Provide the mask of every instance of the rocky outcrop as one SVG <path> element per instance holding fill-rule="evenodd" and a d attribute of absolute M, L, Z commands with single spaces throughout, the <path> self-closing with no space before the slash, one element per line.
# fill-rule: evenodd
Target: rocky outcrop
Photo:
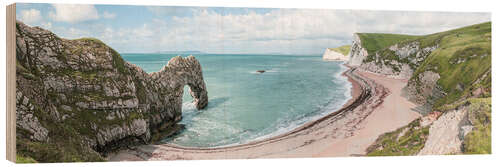
<path fill-rule="evenodd" d="M 416 41 L 408 43 L 400 43 L 393 45 L 389 47 L 376 52 L 372 55 L 368 55 L 368 57 L 364 59 L 360 66 L 361 69 L 395 78 L 409 79 L 418 66 L 425 60 L 430 53 L 438 47 L 438 45 L 421 48 L 420 42 Z"/>
<path fill-rule="evenodd" d="M 471 130 L 472 126 L 470 122 L 467 118 L 467 110 L 462 107 L 447 112 L 442 115 L 430 125 L 429 131 L 429 135 L 422 150 L 417 155 L 436 155 L 455 154 L 463 152 L 461 149 L 464 138 Z"/>
<path fill-rule="evenodd" d="M 350 52 L 349 53 L 349 58 L 348 65 L 353 66 L 360 66 L 365 58 L 368 56 L 368 53 L 366 49 L 362 47 L 362 42 L 358 34 L 353 34 L 353 41 Z"/>
<path fill-rule="evenodd" d="M 123 60 L 118 53 L 97 39 L 87 38 L 72 40 L 63 39 L 48 31 L 37 27 L 30 27 L 17 21 L 16 42 L 16 66 L 17 120 L 16 125 L 18 138 L 67 147 L 76 147 L 89 148 L 100 153 L 105 153 L 120 147 L 140 143 L 146 143 L 152 140 L 152 136 L 172 127 L 181 119 L 183 87 L 188 84 L 197 109 L 203 109 L 208 103 L 206 86 L 204 82 L 200 63 L 192 55 L 186 58 L 174 57 L 161 71 L 150 74 L 146 73 L 140 68 Z M 66 145 L 65 141 L 78 141 L 76 145 Z"/>
<path fill-rule="evenodd" d="M 486 38 L 491 31 L 491 23 L 488 22 L 443 32 L 417 37 L 395 43 L 387 47 L 379 46 L 375 51 L 371 50 L 369 55 L 364 58 L 359 68 L 368 71 L 392 77 L 408 79 L 408 83 L 403 89 L 403 95 L 413 102 L 420 105 L 414 109 L 422 114 L 421 128 L 429 128 L 429 135 L 426 139 L 422 150 L 418 150 L 420 155 L 439 154 L 482 153 L 491 153 L 491 141 L 490 132 L 491 103 L 487 100 L 491 98 L 491 43 L 490 38 Z M 371 38 L 371 43 L 376 45 L 377 40 Z M 458 44 L 448 41 L 463 41 Z M 384 35 L 376 37 L 376 39 L 383 39 Z"/>
<path fill-rule="evenodd" d="M 346 55 L 342 55 L 344 54 L 335 51 L 329 48 L 327 48 L 324 53 L 323 56 L 323 60 L 332 61 L 348 61 L 349 59 L 350 58 Z"/>
<path fill-rule="evenodd" d="M 438 73 L 431 71 L 426 71 L 421 73 L 414 77 L 409 80 L 407 86 L 403 89 L 406 95 L 409 100 L 418 104 L 428 104 L 432 105 L 434 101 L 445 96 L 446 94 L 442 89 L 437 82 L 440 78 L 440 75 Z"/>

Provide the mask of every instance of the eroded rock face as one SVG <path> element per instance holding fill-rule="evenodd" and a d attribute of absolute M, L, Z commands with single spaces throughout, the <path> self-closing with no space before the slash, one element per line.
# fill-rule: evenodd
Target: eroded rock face
<path fill-rule="evenodd" d="M 360 38 L 357 34 L 354 34 L 353 37 L 353 41 L 350 52 L 349 53 L 349 58 L 348 65 L 353 66 L 360 66 L 363 62 L 363 61 L 368 55 L 368 53 L 366 49 L 362 47 L 362 44 Z"/>
<path fill-rule="evenodd" d="M 418 104 L 424 104 L 428 103 L 432 104 L 435 100 L 445 96 L 445 94 L 441 87 L 437 84 L 438 79 L 439 81 L 440 76 L 439 74 L 432 71 L 425 71 L 425 72 L 418 74 L 419 75 L 415 77 L 411 79 L 410 79 L 407 85 L 404 89 L 406 93 L 409 100 Z"/>
<path fill-rule="evenodd" d="M 430 55 L 432 51 L 438 48 L 438 46 L 430 46 L 422 48 L 419 42 L 415 41 L 407 44 L 397 44 L 393 45 L 388 48 L 376 52 L 372 59 L 368 60 L 363 60 L 360 66 L 361 69 L 372 72 L 395 78 L 405 79 L 409 79 L 412 75 L 416 68 L 424 61 L 426 57 Z"/>
<path fill-rule="evenodd" d="M 17 132 L 18 137 L 41 142 L 63 142 L 57 140 L 80 140 L 82 145 L 102 153 L 123 145 L 149 142 L 154 134 L 175 124 L 181 120 L 183 86 L 189 85 L 197 109 L 203 109 L 208 103 L 206 86 L 204 82 L 200 63 L 192 55 L 186 58 L 174 57 L 161 71 L 150 74 L 146 73 L 140 68 L 123 60 L 118 53 L 97 39 L 85 38 L 73 40 L 61 39 L 49 31 L 36 27 L 30 27 L 17 21 L 16 42 L 16 54 Z M 60 132 L 62 127 L 68 131 Z"/>

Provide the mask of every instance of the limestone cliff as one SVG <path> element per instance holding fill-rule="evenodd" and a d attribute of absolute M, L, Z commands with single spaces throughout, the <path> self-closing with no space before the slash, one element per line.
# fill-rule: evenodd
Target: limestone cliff
<path fill-rule="evenodd" d="M 17 119 L 16 126 L 18 155 L 32 157 L 36 160 L 44 162 L 59 161 L 94 161 L 103 159 L 102 155 L 119 148 L 137 144 L 150 142 L 155 135 L 173 133 L 178 127 L 177 122 L 181 120 L 183 87 L 188 85 L 195 104 L 198 109 L 202 109 L 208 104 L 207 92 L 203 77 L 200 63 L 192 56 L 186 58 L 176 57 L 171 60 L 158 72 L 148 74 L 138 67 L 123 60 L 118 53 L 97 39 L 87 38 L 72 40 L 63 39 L 48 31 L 37 27 L 30 27 L 18 21 L 16 27 L 16 77 Z"/>

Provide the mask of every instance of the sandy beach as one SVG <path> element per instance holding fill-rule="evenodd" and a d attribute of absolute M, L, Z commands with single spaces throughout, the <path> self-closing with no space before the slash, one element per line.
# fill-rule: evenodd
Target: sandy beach
<path fill-rule="evenodd" d="M 109 161 L 161 160 L 198 159 L 235 159 L 258 158 L 276 158 L 311 157 L 357 156 L 365 154 L 366 148 L 376 140 L 379 135 L 394 130 L 407 124 L 421 115 L 411 109 L 417 106 L 401 96 L 401 90 L 406 84 L 407 80 L 394 79 L 366 72 L 362 72 L 352 68 L 344 73 L 352 84 L 351 94 L 353 98 L 346 103 L 343 108 L 318 120 L 308 123 L 285 134 L 262 140 L 240 145 L 212 148 L 191 148 L 168 144 L 156 145 L 143 145 L 123 150 L 108 156 Z"/>

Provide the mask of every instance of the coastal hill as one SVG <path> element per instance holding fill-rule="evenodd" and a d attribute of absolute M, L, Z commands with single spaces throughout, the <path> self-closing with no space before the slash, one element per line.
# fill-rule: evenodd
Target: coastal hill
<path fill-rule="evenodd" d="M 380 74 L 388 77 L 406 79 L 408 83 L 404 89 L 405 95 L 408 99 L 421 106 L 417 109 L 423 117 L 395 131 L 384 134 L 367 150 L 368 155 L 395 155 L 491 153 L 491 21 L 443 32 L 420 36 L 413 36 L 390 34 L 379 34 L 355 33 L 348 64 L 362 70 Z"/>
<path fill-rule="evenodd" d="M 349 60 L 349 59 L 348 55 L 351 47 L 351 45 L 346 45 L 335 48 L 327 48 L 324 53 L 323 56 L 323 60 L 332 61 L 345 61 Z"/>
<path fill-rule="evenodd" d="M 57 162 L 80 161 L 103 161 L 106 154 L 121 147 L 128 147 L 140 144 L 146 144 L 180 130 L 183 126 L 176 124 L 181 120 L 182 96 L 185 84 L 189 86 L 197 109 L 202 109 L 208 104 L 207 93 L 200 63 L 192 56 L 185 58 L 173 57 L 161 71 L 148 74 L 138 67 L 123 60 L 120 54 L 97 39 L 89 38 L 84 38 L 72 40 L 63 39 L 48 31 L 38 27 L 30 27 L 18 21 L 16 27 L 16 136 L 17 162 Z"/>

